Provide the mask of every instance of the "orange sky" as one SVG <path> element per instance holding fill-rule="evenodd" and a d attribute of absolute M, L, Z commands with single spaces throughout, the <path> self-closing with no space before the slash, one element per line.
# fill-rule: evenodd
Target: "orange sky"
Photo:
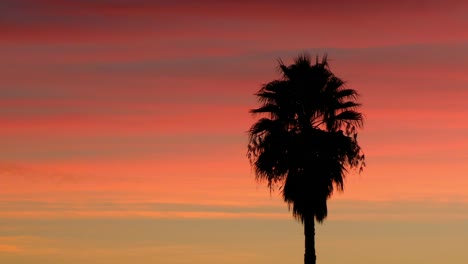
<path fill-rule="evenodd" d="M 289 63 L 298 53 L 328 54 L 333 71 L 361 94 L 366 123 L 359 136 L 369 165 L 361 175 L 349 175 L 344 193 L 337 193 L 330 203 L 329 218 L 317 231 L 317 253 L 320 264 L 337 263 L 345 260 L 349 263 L 464 263 L 468 256 L 460 245 L 468 244 L 468 124 L 466 120 L 468 113 L 468 5 L 462 1 L 398 1 L 384 4 L 365 1 L 329 1 L 322 3 L 263 1 L 171 1 L 122 0 L 106 1 L 5 0 L 0 3 L 0 169 L 0 263 L 131 263 L 268 263 L 301 262 L 303 252 L 302 226 L 294 221 L 276 192 L 271 195 L 263 184 L 256 184 L 246 156 L 247 130 L 255 120 L 247 111 L 257 105 L 254 94 L 262 84 L 277 78 L 276 59 L 280 58 Z"/>

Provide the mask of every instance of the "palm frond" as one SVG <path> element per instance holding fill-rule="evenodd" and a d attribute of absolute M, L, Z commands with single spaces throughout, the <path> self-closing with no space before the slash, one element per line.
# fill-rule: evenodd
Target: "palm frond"
<path fill-rule="evenodd" d="M 272 118 L 276 117 L 279 115 L 280 111 L 279 107 L 276 105 L 267 103 L 267 104 L 255 109 L 251 109 L 249 112 L 252 114 L 257 114 L 266 113 L 270 114 Z"/>
<path fill-rule="evenodd" d="M 332 106 L 334 110 L 350 109 L 354 109 L 361 106 L 361 104 L 353 101 L 348 101 L 344 102 L 338 102 L 334 105 Z"/>
<path fill-rule="evenodd" d="M 347 124 L 356 125 L 354 126 L 361 127 L 363 124 L 363 118 L 362 114 L 356 111 L 352 110 L 347 110 L 345 111 L 344 111 L 335 116 L 336 123 L 337 122 L 343 122 Z"/>
<path fill-rule="evenodd" d="M 339 98 L 349 98 L 353 100 L 356 100 L 358 98 L 359 94 L 355 90 L 351 89 L 342 89 L 338 91 L 337 92 L 336 97 Z"/>

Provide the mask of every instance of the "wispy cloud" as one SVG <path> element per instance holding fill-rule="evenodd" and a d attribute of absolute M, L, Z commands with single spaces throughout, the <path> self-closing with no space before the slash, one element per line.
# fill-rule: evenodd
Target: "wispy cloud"
<path fill-rule="evenodd" d="M 36 255 L 41 254 L 52 254 L 57 253 L 57 249 L 49 246 L 52 241 L 48 238 L 33 236 L 23 236 L 14 235 L 10 236 L 0 236 L 0 253 L 7 254 L 16 254 L 14 255 L 23 254 L 31 254 Z"/>
<path fill-rule="evenodd" d="M 102 203 L 89 201 L 85 202 L 45 202 L 7 201 L 0 203 L 1 210 L 0 215 L 1 219 L 35 219 L 39 220 L 68 219 L 267 219 L 292 219 L 285 204 L 279 200 L 267 205 L 231 205 L 211 203 L 207 204 L 167 203 L 161 202 L 113 202 Z M 351 200 L 338 200 L 330 202 L 330 220 L 347 220 L 356 221 L 360 220 L 377 221 L 387 220 L 402 221 L 423 221 L 468 220 L 468 201 L 436 201 L 432 200 L 420 201 L 383 201 L 375 202 Z"/>

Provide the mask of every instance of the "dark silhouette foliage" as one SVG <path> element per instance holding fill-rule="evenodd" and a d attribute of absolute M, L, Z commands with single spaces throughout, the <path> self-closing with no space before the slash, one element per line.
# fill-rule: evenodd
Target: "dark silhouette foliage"
<path fill-rule="evenodd" d="M 282 77 L 266 84 L 255 94 L 258 98 L 261 107 L 249 111 L 255 115 L 264 115 L 249 129 L 248 157 L 255 171 L 257 180 L 266 181 L 271 190 L 279 189 L 296 219 L 304 223 L 317 221 L 322 222 L 327 216 L 327 201 L 335 190 L 343 191 L 344 185 L 344 178 L 349 169 L 357 168 L 361 171 L 365 164 L 362 152 L 357 140 L 357 129 L 363 126 L 363 115 L 357 111 L 360 105 L 356 101 L 358 94 L 355 90 L 347 88 L 344 82 L 330 71 L 326 56 L 312 64 L 309 55 L 299 55 L 292 64 L 287 66 L 279 59 L 279 67 Z M 312 257 L 308 263 L 315 263 L 315 249 Z M 306 256 L 307 254 L 307 233 L 306 235 Z"/>

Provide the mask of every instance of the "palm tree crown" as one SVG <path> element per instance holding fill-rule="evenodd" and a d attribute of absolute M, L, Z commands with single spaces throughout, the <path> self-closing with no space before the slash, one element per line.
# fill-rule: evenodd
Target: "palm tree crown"
<path fill-rule="evenodd" d="M 287 66 L 279 59 L 279 68 L 283 77 L 265 84 L 256 94 L 262 106 L 249 111 L 253 114 L 265 114 L 249 130 L 248 156 L 255 171 L 257 180 L 267 182 L 271 190 L 279 187 L 283 197 L 295 217 L 302 222 L 309 216 L 321 222 L 327 217 L 327 199 L 331 197 L 334 189 L 343 190 L 344 178 L 348 169 L 355 168 L 363 169 L 364 157 L 358 144 L 356 129 L 363 125 L 363 116 L 355 110 L 360 106 L 356 101 L 358 95 L 356 91 L 345 87 L 344 82 L 330 71 L 326 56 L 312 64 L 309 55 L 299 55 L 292 65 Z"/>

